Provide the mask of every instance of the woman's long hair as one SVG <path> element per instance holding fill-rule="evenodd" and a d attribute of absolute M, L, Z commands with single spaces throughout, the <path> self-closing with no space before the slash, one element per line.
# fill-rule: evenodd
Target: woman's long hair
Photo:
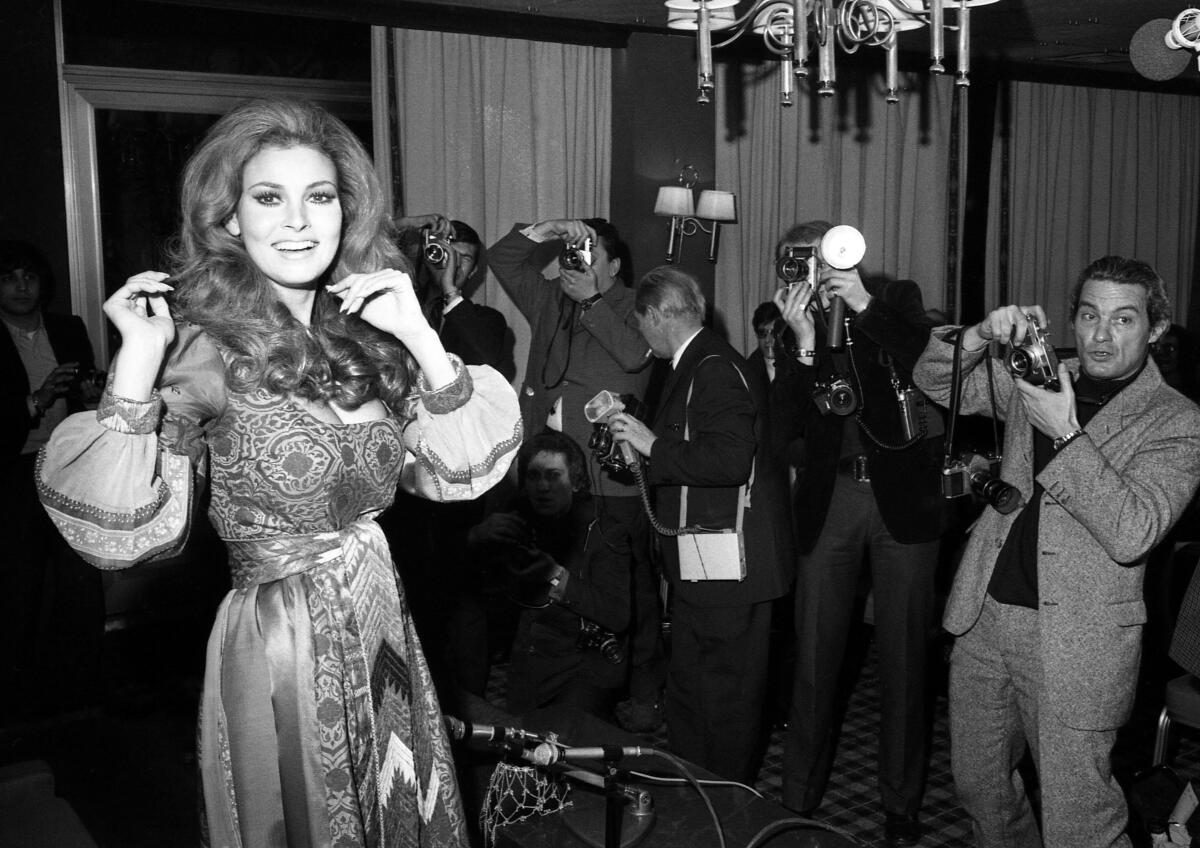
<path fill-rule="evenodd" d="M 227 352 L 229 385 L 240 392 L 264 387 L 270 393 L 330 401 L 350 410 L 375 397 L 398 411 L 416 372 L 411 355 L 399 342 L 357 317 L 340 314 L 338 299 L 325 291 L 325 284 L 351 274 L 389 268 L 411 270 L 394 244 L 382 193 L 367 152 L 344 123 L 313 103 L 285 100 L 253 100 L 234 109 L 213 126 L 184 168 L 181 191 L 181 227 L 172 250 L 173 305 L 179 318 L 199 325 Z M 335 166 L 342 217 L 340 246 L 328 272 L 318 281 L 311 328 L 302 325 L 277 298 L 273 284 L 252 261 L 241 241 L 224 227 L 238 207 L 245 164 L 262 149 L 308 147 L 326 154 Z"/>

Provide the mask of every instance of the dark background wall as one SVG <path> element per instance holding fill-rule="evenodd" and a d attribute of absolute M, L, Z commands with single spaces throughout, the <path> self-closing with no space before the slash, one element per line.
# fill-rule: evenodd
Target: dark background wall
<path fill-rule="evenodd" d="M 52 4 L 45 0 L 0 3 L 0 32 L 4 32 L 4 49 L 0 51 L 0 100 L 4 117 L 0 125 L 0 173 L 3 177 L 0 204 L 0 238 L 21 238 L 38 244 L 49 257 L 59 286 L 53 307 L 58 311 L 69 310 L 69 286 L 63 167 L 60 129 Z"/>

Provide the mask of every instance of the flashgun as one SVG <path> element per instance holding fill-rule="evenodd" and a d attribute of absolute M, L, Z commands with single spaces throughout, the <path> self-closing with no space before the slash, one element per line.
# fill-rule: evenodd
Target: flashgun
<path fill-rule="evenodd" d="M 843 224 L 831 228 L 822 238 L 819 248 L 821 258 L 827 265 L 838 270 L 847 270 L 858 265 L 864 257 L 866 248 L 865 239 L 861 232 L 852 226 Z"/>

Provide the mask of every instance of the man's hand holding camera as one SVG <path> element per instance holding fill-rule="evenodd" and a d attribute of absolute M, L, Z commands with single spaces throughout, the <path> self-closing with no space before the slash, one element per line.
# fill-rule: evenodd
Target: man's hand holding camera
<path fill-rule="evenodd" d="M 855 313 L 863 312 L 869 304 L 872 296 L 867 292 L 857 268 L 852 268 L 843 270 L 822 266 L 820 274 L 820 284 L 825 302 L 835 296 L 841 297 L 849 309 Z"/>
<path fill-rule="evenodd" d="M 597 236 L 593 228 L 582 221 L 561 219 L 541 222 L 532 227 L 532 232 L 538 240 L 559 239 L 569 247 L 596 243 Z M 570 299 L 578 303 L 599 294 L 599 284 L 597 276 L 588 256 L 588 261 L 580 262 L 577 268 L 565 267 L 560 263 L 559 283 L 562 290 Z"/>
<path fill-rule="evenodd" d="M 651 454 L 653 445 L 657 438 L 651 429 L 638 419 L 626 413 L 619 413 L 613 417 L 609 424 L 613 437 L 617 441 L 629 444 L 641 455 L 648 458 Z"/>
<path fill-rule="evenodd" d="M 1055 362 L 1058 386 L 1055 390 L 1023 379 L 1014 380 L 1016 390 L 1020 393 L 1028 416 L 1033 426 L 1051 439 L 1057 439 L 1080 429 L 1075 408 L 1075 398 L 1069 372 L 1064 364 Z M 1043 308 L 1037 305 L 1029 306 L 1008 305 L 992 311 L 978 324 L 964 330 L 963 349 L 977 352 L 994 340 L 1014 346 L 1023 345 L 1031 336 L 1032 318 L 1037 327 L 1044 328 L 1048 325 Z"/>

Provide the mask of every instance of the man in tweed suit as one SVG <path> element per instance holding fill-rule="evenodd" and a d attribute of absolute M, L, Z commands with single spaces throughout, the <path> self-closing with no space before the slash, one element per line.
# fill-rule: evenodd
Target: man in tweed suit
<path fill-rule="evenodd" d="M 1183 513 L 1200 479 L 1200 409 L 1165 384 L 1147 349 L 1169 326 L 1169 307 L 1161 278 L 1144 262 L 1109 256 L 1095 261 L 1082 272 L 1072 296 L 1071 313 L 1079 359 L 1058 365 L 1061 391 L 1050 390 L 995 369 L 996 408 L 1007 423 L 1001 477 L 1020 491 L 1025 506 L 1007 516 L 987 507 L 971 534 L 947 604 L 944 626 L 958 637 L 950 663 L 950 713 L 953 771 L 960 800 L 969 813 L 979 846 L 1128 846 L 1126 800 L 1111 774 L 1110 753 L 1118 730 L 1132 707 L 1145 615 L 1141 584 L 1147 555 Z M 990 414 L 988 376 L 982 364 L 990 341 L 1025 341 L 1031 314 L 1045 327 L 1042 307 L 1007 306 L 990 313 L 981 323 L 961 331 L 963 377 L 962 412 Z M 950 397 L 953 353 L 959 330 L 936 330 L 913 375 L 918 386 L 942 404 Z M 1016 767 L 1028 743 L 1040 776 L 1042 817 L 1040 833 Z"/>

